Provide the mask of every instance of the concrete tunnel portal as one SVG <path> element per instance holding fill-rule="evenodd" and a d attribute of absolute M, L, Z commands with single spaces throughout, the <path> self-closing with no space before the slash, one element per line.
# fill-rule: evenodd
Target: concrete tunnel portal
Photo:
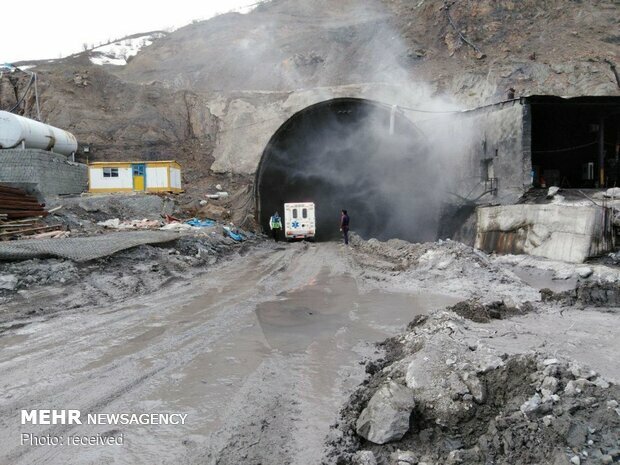
<path fill-rule="evenodd" d="M 286 121 L 271 138 L 264 151 L 257 171 L 255 189 L 257 219 L 263 231 L 269 231 L 269 218 L 277 210 L 283 217 L 283 204 L 289 202 L 312 202 L 316 204 L 317 241 L 331 240 L 339 237 L 339 217 L 341 209 L 347 209 L 351 217 L 351 229 L 366 239 L 373 237 L 382 240 L 397 238 L 413 241 L 435 240 L 437 236 L 438 213 L 432 193 L 433 179 L 437 174 L 428 153 L 424 136 L 408 118 L 396 108 L 374 101 L 356 98 L 339 98 L 318 103 L 301 110 Z"/>

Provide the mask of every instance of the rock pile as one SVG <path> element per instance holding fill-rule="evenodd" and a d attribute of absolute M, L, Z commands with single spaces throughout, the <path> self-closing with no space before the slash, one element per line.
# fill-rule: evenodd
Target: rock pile
<path fill-rule="evenodd" d="M 330 442 L 330 456 L 336 463 L 441 464 L 528 464 L 535 463 L 568 464 L 582 463 L 605 464 L 620 459 L 618 432 L 620 427 L 619 388 L 587 368 L 538 353 L 509 355 L 496 353 L 482 343 L 468 346 L 455 337 L 466 328 L 466 321 L 448 311 L 420 318 L 409 327 L 409 332 L 391 341 L 392 348 L 381 367 L 368 370 L 374 373 L 353 395 L 342 412 L 342 423 L 335 427 L 341 434 Z"/>

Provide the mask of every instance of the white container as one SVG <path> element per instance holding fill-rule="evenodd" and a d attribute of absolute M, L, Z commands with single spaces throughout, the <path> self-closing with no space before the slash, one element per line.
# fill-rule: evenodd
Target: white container
<path fill-rule="evenodd" d="M 30 119 L 4 111 L 0 111 L 0 149 L 17 148 L 22 147 L 28 149 L 38 149 L 50 151 L 68 156 L 77 151 L 78 146 L 77 141 L 74 135 L 64 130 Z"/>

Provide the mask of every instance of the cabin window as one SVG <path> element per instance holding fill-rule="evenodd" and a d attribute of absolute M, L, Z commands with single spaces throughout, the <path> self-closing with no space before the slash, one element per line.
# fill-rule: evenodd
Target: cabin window
<path fill-rule="evenodd" d="M 293 209 L 292 212 L 292 217 L 295 219 L 299 218 L 298 217 L 298 213 L 297 209 Z"/>
<path fill-rule="evenodd" d="M 119 177 L 119 175 L 118 168 L 103 168 L 103 177 L 106 178 L 115 177 Z"/>
<path fill-rule="evenodd" d="M 305 208 L 303 209 L 302 210 L 302 218 L 306 219 L 308 216 L 308 212 L 306 208 Z"/>
<path fill-rule="evenodd" d="M 145 165 L 134 165 L 133 168 L 133 176 L 144 176 L 145 174 Z"/>

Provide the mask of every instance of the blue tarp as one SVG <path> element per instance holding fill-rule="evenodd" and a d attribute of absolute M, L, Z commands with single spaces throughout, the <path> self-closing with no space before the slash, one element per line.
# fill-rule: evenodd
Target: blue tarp
<path fill-rule="evenodd" d="M 235 241 L 240 242 L 246 240 L 246 238 L 243 234 L 236 232 L 232 231 L 232 229 L 228 227 L 224 227 L 224 232 Z"/>
<path fill-rule="evenodd" d="M 213 220 L 208 219 L 202 220 L 197 219 L 199 218 L 193 218 L 184 222 L 194 227 L 210 227 L 215 226 L 216 222 Z"/>

